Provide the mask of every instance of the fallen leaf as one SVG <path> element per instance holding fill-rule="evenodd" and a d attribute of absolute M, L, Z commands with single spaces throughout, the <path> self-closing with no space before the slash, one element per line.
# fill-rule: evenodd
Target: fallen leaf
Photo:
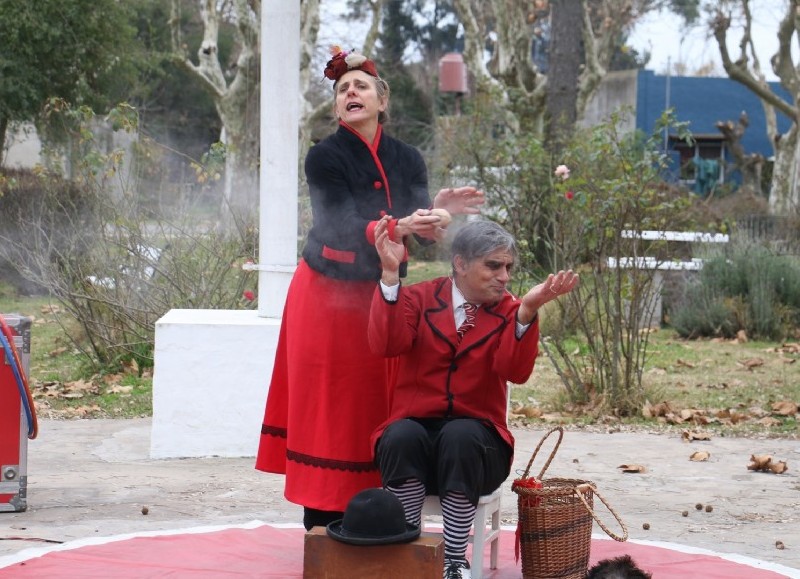
<path fill-rule="evenodd" d="M 709 385 L 708 387 L 712 389 L 717 389 L 721 390 L 726 389 L 728 388 L 728 384 L 723 382 L 722 383 Z"/>
<path fill-rule="evenodd" d="M 747 466 L 749 470 L 762 470 L 768 466 L 772 459 L 772 455 L 750 455 L 751 464 Z"/>
<path fill-rule="evenodd" d="M 65 392 L 87 392 L 95 394 L 99 393 L 99 389 L 97 384 L 94 381 L 81 380 L 66 382 L 63 385 Z"/>
<path fill-rule="evenodd" d="M 48 356 L 51 357 L 56 357 L 67 352 L 68 348 L 64 347 L 60 347 L 48 352 Z"/>
<path fill-rule="evenodd" d="M 705 451 L 697 451 L 691 454 L 689 458 L 692 461 L 707 461 L 711 456 L 709 452 Z"/>
<path fill-rule="evenodd" d="M 131 374 L 138 375 L 139 371 L 139 367 L 137 362 L 134 358 L 129 361 L 123 361 L 122 366 L 126 373 Z"/>
<path fill-rule="evenodd" d="M 751 359 L 742 360 L 738 362 L 741 366 L 742 365 L 749 370 L 751 370 L 756 367 L 764 365 L 764 360 L 760 358 L 749 358 Z"/>
<path fill-rule="evenodd" d="M 749 416 L 746 414 L 738 412 L 732 412 L 729 419 L 732 424 L 737 424 L 748 420 Z"/>
<path fill-rule="evenodd" d="M 541 415 L 541 419 L 549 423 L 561 423 L 564 419 L 564 415 L 560 413 L 548 413 Z"/>
<path fill-rule="evenodd" d="M 653 417 L 665 416 L 673 412 L 669 402 L 663 401 L 656 404 L 651 407 L 651 412 Z"/>
<path fill-rule="evenodd" d="M 784 416 L 788 416 L 793 415 L 798 413 L 798 405 L 791 401 L 781 401 L 773 404 L 772 409 L 774 413 Z"/>
<path fill-rule="evenodd" d="M 124 377 L 122 374 L 107 374 L 101 379 L 107 384 L 119 384 Z"/>
<path fill-rule="evenodd" d="M 697 431 L 683 430 L 682 435 L 682 440 L 686 442 L 690 442 L 694 440 L 704 440 L 706 441 L 711 440 L 710 434 L 706 432 Z"/>
<path fill-rule="evenodd" d="M 769 468 L 770 471 L 776 474 L 781 474 L 787 471 L 788 469 L 787 463 L 784 461 L 781 461 L 770 463 Z"/>
<path fill-rule="evenodd" d="M 645 466 L 636 464 L 624 464 L 617 467 L 623 470 L 621 472 L 628 473 L 645 473 L 647 470 Z"/>
<path fill-rule="evenodd" d="M 74 417 L 85 417 L 101 411 L 100 407 L 96 405 L 90 406 L 83 406 L 74 408 L 64 409 L 63 411 L 66 415 L 70 415 Z"/>
<path fill-rule="evenodd" d="M 695 364 L 686 361 L 679 358 L 679 359 L 676 360 L 676 364 L 679 366 L 683 366 L 692 369 L 690 368 L 695 368 Z"/>
<path fill-rule="evenodd" d="M 745 343 L 748 342 L 747 334 L 745 330 L 741 329 L 737 332 L 737 342 L 741 343 Z"/>
<path fill-rule="evenodd" d="M 751 455 L 751 464 L 748 465 L 748 470 L 767 472 L 771 472 L 775 474 L 782 474 L 788 470 L 788 464 L 784 461 L 778 461 L 772 462 L 772 455 Z"/>

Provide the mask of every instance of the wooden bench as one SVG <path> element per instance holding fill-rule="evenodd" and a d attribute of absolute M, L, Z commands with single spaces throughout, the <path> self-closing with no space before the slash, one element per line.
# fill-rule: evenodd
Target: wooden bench
<path fill-rule="evenodd" d="M 726 234 L 716 234 L 700 232 L 657 231 L 647 230 L 639 232 L 631 230 L 622 230 L 621 237 L 629 239 L 637 239 L 659 241 L 697 242 L 710 243 L 727 243 L 730 237 Z"/>
<path fill-rule="evenodd" d="M 703 266 L 703 259 L 698 258 L 682 259 L 666 259 L 649 256 L 637 257 L 607 257 L 606 264 L 608 268 L 619 269 L 654 271 L 653 290 L 655 294 L 652 307 L 652 317 L 642 316 L 642 324 L 655 321 L 659 326 L 662 318 L 663 305 L 661 293 L 664 283 L 662 272 L 684 272 L 699 271 Z M 679 242 L 688 243 L 729 243 L 729 236 L 725 234 L 698 232 L 666 231 L 648 230 L 639 231 L 630 230 L 622 230 L 619 235 L 624 239 L 647 241 Z"/>

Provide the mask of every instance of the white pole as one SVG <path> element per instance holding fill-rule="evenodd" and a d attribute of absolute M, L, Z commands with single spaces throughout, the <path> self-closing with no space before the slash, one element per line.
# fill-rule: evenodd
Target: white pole
<path fill-rule="evenodd" d="M 300 1 L 266 0 L 261 5 L 260 160 L 260 220 L 259 264 L 255 267 L 259 270 L 259 317 L 281 318 L 288 287 L 297 263 L 297 244 L 298 218 L 297 214 L 300 94 Z"/>
<path fill-rule="evenodd" d="M 667 65 L 665 89 L 665 113 L 670 107 L 670 95 L 671 65 L 671 58 L 668 56 Z M 664 153 L 667 154 L 669 147 L 669 127 L 665 125 L 664 130 Z"/>

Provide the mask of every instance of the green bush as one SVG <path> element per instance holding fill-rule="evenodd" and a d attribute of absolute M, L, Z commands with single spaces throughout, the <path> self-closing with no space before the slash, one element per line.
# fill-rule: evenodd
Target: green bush
<path fill-rule="evenodd" d="M 254 309 L 258 303 L 254 291 L 257 272 L 241 268 L 244 262 L 255 257 L 258 235 L 256 227 L 243 227 L 230 234 L 221 234 L 217 215 L 189 198 L 173 216 L 142 203 L 135 176 L 129 180 L 120 178 L 126 159 L 121 149 L 103 153 L 91 128 L 93 116 L 89 110 L 70 111 L 71 129 L 79 155 L 73 156 L 71 179 L 62 178 L 39 167 L 35 173 L 7 176 L 0 180 L 0 208 L 5 219 L 0 223 L 0 259 L 5 259 L 16 271 L 61 304 L 61 322 L 75 349 L 83 354 L 91 369 L 113 369 L 133 359 L 140 370 L 152 366 L 155 322 L 172 308 L 219 309 Z"/>
<path fill-rule="evenodd" d="M 708 258 L 696 281 L 687 286 L 684 297 L 672 315 L 672 325 L 679 335 L 686 338 L 709 337 L 731 337 L 743 330 L 752 339 L 781 340 L 788 336 L 800 321 L 800 263 L 795 256 L 774 254 L 767 246 L 753 243 L 732 242 L 725 253 Z"/>
<path fill-rule="evenodd" d="M 48 293 L 47 286 L 34 281 L 40 272 L 39 259 L 31 259 L 38 231 L 47 231 L 52 246 L 40 248 L 48 260 L 55 259 L 59 249 L 68 246 L 73 254 L 81 254 L 85 252 L 90 240 L 87 236 L 82 237 L 81 232 L 93 229 L 95 196 L 93 190 L 82 187 L 77 183 L 43 170 L 3 169 L 0 174 L 0 273 L 3 279 L 17 291 L 28 295 Z M 25 275 L 25 271 L 35 275 Z"/>

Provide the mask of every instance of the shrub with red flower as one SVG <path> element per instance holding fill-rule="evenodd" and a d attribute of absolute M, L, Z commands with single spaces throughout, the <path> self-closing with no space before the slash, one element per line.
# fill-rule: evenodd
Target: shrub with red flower
<path fill-rule="evenodd" d="M 572 200 L 574 197 L 574 192 L 570 190 L 568 190 L 564 193 L 564 197 L 568 200 Z"/>
<path fill-rule="evenodd" d="M 242 295 L 243 298 L 248 301 L 252 301 L 255 299 L 255 295 L 253 291 L 249 290 L 245 290 Z"/>

